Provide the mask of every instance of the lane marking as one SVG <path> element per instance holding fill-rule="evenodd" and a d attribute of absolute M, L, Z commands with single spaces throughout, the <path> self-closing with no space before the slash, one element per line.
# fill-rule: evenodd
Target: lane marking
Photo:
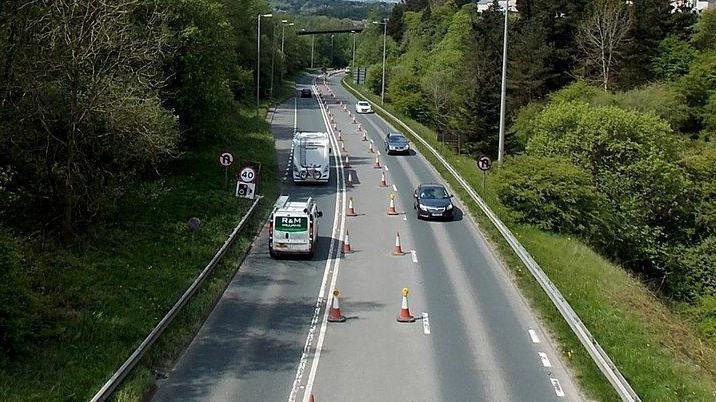
<path fill-rule="evenodd" d="M 393 184 L 392 187 L 395 192 L 397 192 L 397 188 L 395 184 Z"/>
<path fill-rule="evenodd" d="M 295 132 L 297 128 L 297 99 L 298 98 L 294 97 L 294 123 L 293 127 L 294 131 Z M 293 146 L 292 149 L 293 151 Z"/>
<path fill-rule="evenodd" d="M 407 221 L 407 215 L 403 215 L 403 220 L 406 221 Z"/>
<path fill-rule="evenodd" d="M 335 167 L 337 176 L 334 219 L 331 235 L 332 236 L 321 285 L 314 309 L 313 315 L 291 391 L 288 398 L 289 402 L 296 401 L 298 390 L 305 387 L 300 386 L 316 332 L 324 302 L 331 303 L 332 299 L 332 292 L 328 292 L 328 297 L 325 297 L 327 285 L 330 273 L 333 272 L 333 277 L 330 284 L 335 287 L 336 273 L 340 259 L 336 252 L 336 258 L 332 257 L 337 248 L 338 243 L 343 240 L 345 224 L 345 215 L 342 214 L 341 201 L 345 204 L 345 193 L 342 187 L 344 172 L 340 152 L 336 152 L 334 158 L 338 159 Z M 315 367 L 320 356 L 320 349 L 325 331 L 329 309 L 324 309 L 324 313 L 313 363 Z M 304 396 L 305 401 L 309 395 L 315 373 L 312 366 L 309 378 L 309 385 L 305 388 L 308 390 Z M 337 144 L 332 136 L 329 136 L 333 149 L 337 151 Z M 324 123 L 331 132 L 322 107 L 321 107 Z M 331 263 L 335 264 L 331 270 Z"/>
<path fill-rule="evenodd" d="M 413 263 L 415 263 L 417 264 L 418 262 L 416 250 L 411 250 L 411 255 Z"/>
<path fill-rule="evenodd" d="M 548 358 L 547 354 L 543 352 L 538 352 L 539 355 L 541 359 L 542 363 L 544 367 L 552 367 L 552 365 Z"/>
<path fill-rule="evenodd" d="M 316 375 L 327 328 L 328 319 L 330 308 L 324 308 L 323 318 L 321 324 L 319 335 L 315 348 L 313 359 L 307 382 L 305 388 L 303 402 L 309 402 Z M 337 168 L 340 178 L 337 177 L 337 202 L 340 194 L 341 201 L 341 205 L 346 205 L 346 194 L 344 185 L 345 181 L 345 173 L 343 167 L 342 157 L 338 149 L 338 143 L 335 133 L 330 126 L 325 107 L 319 105 L 327 129 L 329 133 L 329 138 L 333 147 L 336 150 Z M 341 260 L 340 254 L 337 251 L 336 258 L 332 261 L 330 259 L 331 253 L 326 266 L 327 270 L 329 265 L 333 261 L 332 277 L 330 286 L 330 290 L 334 289 L 337 281 L 339 265 Z M 344 240 L 346 216 L 343 208 L 337 207 L 336 214 L 340 213 L 340 227 L 337 242 L 332 242 L 332 246 Z M 325 306 L 331 305 L 333 297 L 333 292 L 329 290 Z M 323 292 L 318 296 L 322 298 Z M 329 251 L 332 253 L 333 249 Z"/>
<path fill-rule="evenodd" d="M 540 340 L 535 330 L 531 329 L 528 330 L 529 334 L 529 335 L 533 343 L 540 343 Z"/>
<path fill-rule="evenodd" d="M 423 312 L 422 315 L 422 317 L 423 331 L 425 335 L 429 335 L 431 332 L 430 328 L 429 317 L 427 312 Z"/>
<path fill-rule="evenodd" d="M 565 394 L 558 380 L 554 378 L 550 378 L 550 382 L 551 382 L 557 396 L 559 397 L 563 397 L 566 395 Z"/>
<path fill-rule="evenodd" d="M 388 167 L 386 166 L 388 165 L 384 166 L 384 170 L 387 171 L 389 171 Z"/>

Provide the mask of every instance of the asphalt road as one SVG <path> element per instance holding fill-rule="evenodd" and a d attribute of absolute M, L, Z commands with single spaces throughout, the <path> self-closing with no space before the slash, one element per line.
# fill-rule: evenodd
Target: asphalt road
<path fill-rule="evenodd" d="M 320 228 L 320 252 L 311 260 L 271 260 L 267 251 L 267 234 L 264 230 L 218 305 L 155 395 L 155 401 L 254 401 L 307 400 L 312 392 L 316 401 L 568 401 L 583 399 L 553 344 L 490 249 L 463 205 L 456 199 L 456 220 L 448 222 L 417 221 L 412 203 L 412 192 L 419 183 L 442 182 L 439 175 L 420 154 L 388 156 L 380 154 L 381 168 L 374 168 L 376 153 L 370 153 L 358 127 L 337 102 L 345 102 L 351 112 L 356 101 L 335 78 L 316 88 L 324 94 L 336 125 L 335 140 L 340 129 L 345 150 L 341 155 L 339 141 L 334 142 L 332 179 L 327 186 L 293 186 L 287 176 L 283 192 L 293 195 L 313 195 L 324 213 Z M 290 157 L 290 140 L 294 127 L 308 131 L 325 131 L 330 118 L 316 100 L 295 98 L 278 107 L 272 125 L 282 171 Z M 375 114 L 356 116 L 376 151 L 381 151 L 384 132 L 394 129 Z M 327 323 L 326 304 L 334 287 L 341 289 L 341 309 L 348 319 L 345 323 Z M 410 288 L 409 309 L 419 319 L 413 323 L 397 323 L 402 287 Z M 343 256 L 337 252 L 347 228 L 354 252 Z M 352 197 L 358 217 L 343 216 L 348 197 Z M 396 194 L 397 217 L 387 214 L 390 193 Z M 404 256 L 392 256 L 396 233 L 400 235 Z M 349 154 L 351 168 L 342 168 L 342 157 Z M 349 172 L 355 186 L 345 189 L 344 184 Z M 296 86 L 310 85 L 311 77 L 303 77 Z M 379 187 L 381 173 L 386 175 L 388 187 Z"/>

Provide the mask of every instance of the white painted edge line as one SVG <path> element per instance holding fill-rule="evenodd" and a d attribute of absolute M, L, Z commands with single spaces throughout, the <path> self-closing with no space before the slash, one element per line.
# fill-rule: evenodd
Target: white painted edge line
<path fill-rule="evenodd" d="M 565 394 L 560 384 L 558 379 L 552 378 L 550 378 L 550 382 L 551 382 L 557 396 L 559 397 L 563 397 L 566 395 Z"/>
<path fill-rule="evenodd" d="M 535 343 L 540 343 L 540 340 L 535 330 L 531 329 L 529 329 L 528 332 L 532 342 Z"/>
<path fill-rule="evenodd" d="M 392 185 L 393 191 L 397 192 L 397 188 L 395 184 Z"/>
<path fill-rule="evenodd" d="M 411 250 L 411 255 L 413 263 L 418 263 L 418 260 L 416 250 Z"/>
<path fill-rule="evenodd" d="M 296 374 L 291 391 L 288 398 L 288 402 L 295 402 L 308 359 L 318 323 L 326 292 L 326 285 L 331 271 L 330 266 L 335 261 L 333 270 L 334 274 L 331 283 L 335 287 L 335 274 L 340 258 L 332 258 L 334 251 L 337 247 L 338 242 L 343 240 L 343 231 L 345 223 L 345 215 L 341 214 L 342 208 L 340 208 L 341 194 L 345 203 L 345 193 L 341 188 L 342 180 L 338 179 L 336 185 L 336 191 L 334 221 L 334 225 L 332 229 L 332 238 L 322 280 L 313 315 L 301 357 L 297 369 Z M 310 394 L 310 388 L 315 377 L 315 367 L 320 356 L 320 351 L 327 321 L 327 316 L 329 309 L 324 309 L 325 311 L 319 335 L 319 338 L 309 378 L 310 383 L 306 386 L 307 391 L 304 397 L 305 401 Z M 343 164 L 341 159 L 340 152 L 336 152 L 335 157 L 339 159 L 336 168 L 336 173 L 343 177 Z M 325 303 L 330 303 L 332 299 L 332 292 L 328 292 L 328 296 Z M 330 127 L 322 111 L 323 120 L 330 133 Z M 331 135 L 331 144 L 337 150 L 337 144 Z M 323 110 L 320 99 L 318 99 L 319 107 Z M 314 92 L 318 94 L 318 89 L 314 87 Z M 335 234 L 338 228 L 340 233 Z"/>
<path fill-rule="evenodd" d="M 427 311 L 422 313 L 422 317 L 423 331 L 425 335 L 427 335 L 431 334 L 431 332 L 429 318 Z"/>
<path fill-rule="evenodd" d="M 538 352 L 539 355 L 542 363 L 544 367 L 552 367 L 552 365 L 546 353 L 542 352 Z"/>

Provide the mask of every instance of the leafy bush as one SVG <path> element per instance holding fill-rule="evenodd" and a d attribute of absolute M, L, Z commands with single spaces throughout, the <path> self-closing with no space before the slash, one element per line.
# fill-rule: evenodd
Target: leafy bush
<path fill-rule="evenodd" d="M 702 297 L 716 297 L 716 236 L 711 236 L 692 247 L 681 246 L 674 250 L 669 266 L 669 273 L 666 277 L 665 283 L 671 294 L 679 299 L 693 302 L 698 300 Z"/>
<path fill-rule="evenodd" d="M 418 121 L 428 121 L 431 114 L 429 109 L 429 105 L 426 101 L 421 89 L 421 84 L 419 76 L 409 69 L 399 65 L 391 71 L 391 78 L 388 88 L 386 88 L 387 95 L 398 112 Z"/>
<path fill-rule="evenodd" d="M 662 84 L 653 84 L 648 86 L 614 94 L 610 96 L 611 100 L 610 104 L 624 108 L 646 113 L 647 112 L 652 112 L 668 122 L 673 130 L 684 132 L 691 129 L 693 116 L 689 107 L 687 106 L 685 97 L 678 91 L 672 87 Z"/>
<path fill-rule="evenodd" d="M 694 32 L 691 39 L 691 43 L 698 49 L 705 51 L 716 49 L 716 10 L 711 9 L 707 9 L 700 12 L 699 19 L 694 26 Z"/>
<path fill-rule="evenodd" d="M 695 232 L 707 235 L 716 235 L 716 147 L 712 146 L 704 149 L 696 147 L 690 150 L 682 159 L 682 163 L 691 180 L 695 185 L 694 193 L 695 213 Z"/>
<path fill-rule="evenodd" d="M 571 84 L 549 95 L 551 102 L 567 102 L 576 101 L 589 102 L 602 91 L 602 90 L 583 81 L 576 81 Z"/>
<path fill-rule="evenodd" d="M 667 80 L 672 80 L 688 73 L 689 69 L 689 65 L 696 57 L 697 51 L 690 46 L 687 42 L 683 41 L 672 35 L 669 35 L 659 43 L 656 56 L 652 62 L 652 70 L 658 79 Z"/>
<path fill-rule="evenodd" d="M 381 95 L 382 70 L 382 66 L 379 64 L 373 64 L 367 69 L 366 86 L 375 94 Z"/>
<path fill-rule="evenodd" d="M 509 158 L 499 172 L 496 191 L 503 204 L 518 212 L 520 221 L 533 224 L 543 229 L 579 234 L 586 233 L 598 213 L 599 198 L 590 176 L 585 170 L 574 165 L 566 159 L 557 157 L 537 157 L 524 155 Z"/>
<path fill-rule="evenodd" d="M 24 275 L 21 268 L 20 257 L 16 241 L 8 234 L 0 231 L 0 357 L 12 355 L 23 350 L 31 331 L 33 304 Z"/>

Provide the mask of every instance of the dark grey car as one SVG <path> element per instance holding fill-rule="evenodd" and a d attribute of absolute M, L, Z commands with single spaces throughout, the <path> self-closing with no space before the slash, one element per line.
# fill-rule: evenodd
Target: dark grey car
<path fill-rule="evenodd" d="M 384 148 L 386 153 L 390 155 L 392 153 L 401 153 L 410 154 L 410 149 L 409 142 L 406 137 L 402 134 L 397 132 L 389 132 L 386 136 L 384 142 Z"/>
<path fill-rule="evenodd" d="M 436 218 L 452 220 L 453 216 L 454 207 L 451 200 L 453 196 L 448 193 L 445 187 L 439 184 L 430 183 L 428 184 L 422 184 L 414 191 L 414 207 L 418 219 L 425 218 Z"/>

